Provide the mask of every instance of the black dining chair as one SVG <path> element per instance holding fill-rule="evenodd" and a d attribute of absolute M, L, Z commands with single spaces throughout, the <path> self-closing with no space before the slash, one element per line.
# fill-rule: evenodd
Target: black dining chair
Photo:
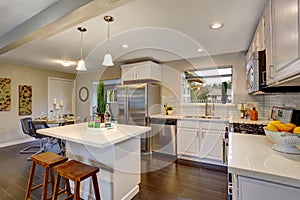
<path fill-rule="evenodd" d="M 32 121 L 32 118 L 28 117 L 20 119 L 23 132 L 28 135 L 37 139 L 39 139 L 40 143 L 39 145 L 31 145 L 25 148 L 20 151 L 21 154 L 33 154 L 30 156 L 36 155 L 45 151 L 46 147 L 46 146 L 44 143 L 44 139 L 47 139 L 47 137 L 43 135 L 37 133 L 36 130 L 39 129 L 45 128 L 49 128 L 49 126 L 45 123 L 34 124 Z M 30 150 L 32 149 L 36 148 L 35 149 L 39 148 L 37 149 L 39 150 Z M 30 160 L 30 157 L 28 157 L 27 160 Z"/>

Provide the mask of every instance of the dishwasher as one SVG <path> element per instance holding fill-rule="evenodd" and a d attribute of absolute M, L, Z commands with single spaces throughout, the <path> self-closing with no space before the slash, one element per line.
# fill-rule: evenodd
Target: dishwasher
<path fill-rule="evenodd" d="M 151 126 L 152 146 L 152 152 L 155 153 L 159 153 L 168 155 L 177 158 L 177 119 L 154 118 L 153 118 L 152 117 L 150 122 Z"/>

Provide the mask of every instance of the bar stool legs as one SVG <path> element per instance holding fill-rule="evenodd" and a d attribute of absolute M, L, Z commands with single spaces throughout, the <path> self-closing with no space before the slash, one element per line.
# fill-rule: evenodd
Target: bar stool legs
<path fill-rule="evenodd" d="M 35 155 L 31 157 L 32 163 L 30 174 L 28 181 L 28 183 L 25 198 L 26 200 L 30 200 L 31 192 L 36 189 L 42 187 L 42 195 L 41 200 L 46 200 L 47 198 L 48 184 L 52 184 L 52 194 L 54 190 L 54 184 L 55 182 L 53 172 L 53 167 L 57 165 L 66 162 L 68 159 L 66 157 L 58 155 L 54 153 L 50 152 L 46 152 L 41 154 Z M 44 168 L 44 176 L 43 183 L 40 184 L 33 187 L 33 183 L 36 167 L 38 165 Z M 49 174 L 50 176 L 50 181 L 49 178 Z"/>
<path fill-rule="evenodd" d="M 98 200 L 100 200 L 100 195 L 98 183 L 97 179 L 97 175 L 95 174 L 92 175 L 93 187 L 94 185 L 95 198 Z"/>
<path fill-rule="evenodd" d="M 52 195 L 52 200 L 57 200 L 58 195 L 59 195 L 58 189 L 61 177 L 65 179 L 66 183 L 66 187 L 70 188 L 69 184 L 69 180 L 72 180 L 74 183 L 74 194 L 68 197 L 67 199 L 74 197 L 74 200 L 80 200 L 80 182 L 84 180 L 89 177 L 91 177 L 93 182 L 93 186 L 96 200 L 100 200 L 100 195 L 98 183 L 97 178 L 97 172 L 99 172 L 99 168 L 82 163 L 74 160 L 69 161 L 61 164 L 54 167 L 54 169 L 57 173 L 53 196 Z"/>

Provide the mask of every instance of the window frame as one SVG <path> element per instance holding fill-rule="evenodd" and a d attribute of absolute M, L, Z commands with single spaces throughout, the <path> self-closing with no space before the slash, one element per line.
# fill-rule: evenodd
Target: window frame
<path fill-rule="evenodd" d="M 205 83 L 205 79 L 214 78 L 230 77 L 230 82 L 231 80 L 230 87 L 231 91 L 229 94 L 227 91 L 227 98 L 230 97 L 228 101 L 225 103 L 232 103 L 233 99 L 232 84 L 233 86 L 233 66 L 231 65 L 225 65 L 223 66 L 219 66 L 205 67 L 189 69 L 183 69 L 182 72 L 182 89 L 181 87 L 182 93 L 182 102 L 185 103 L 189 103 L 193 104 L 198 103 L 205 103 L 205 102 L 197 100 L 198 101 L 194 101 L 191 96 L 191 90 L 189 87 L 188 80 L 195 79 L 200 79 L 204 81 Z M 220 70 L 221 69 L 231 69 L 231 74 L 229 73 L 220 74 L 212 75 L 197 75 L 199 76 L 191 75 L 187 75 L 188 72 L 202 71 L 199 73 L 202 73 L 206 71 Z M 217 101 L 213 103 L 221 104 L 223 102 L 217 102 Z M 211 98 L 208 100 L 212 101 Z"/>

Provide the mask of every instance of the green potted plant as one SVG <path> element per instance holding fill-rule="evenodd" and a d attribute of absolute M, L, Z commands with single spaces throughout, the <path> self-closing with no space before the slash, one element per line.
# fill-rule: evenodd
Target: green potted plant
<path fill-rule="evenodd" d="M 228 83 L 226 82 L 222 82 L 222 97 L 221 98 L 222 104 L 226 104 L 227 99 L 227 95 Z"/>
<path fill-rule="evenodd" d="M 104 115 L 106 107 L 106 96 L 104 88 L 104 82 L 100 80 L 99 80 L 98 84 L 97 93 L 97 110 L 98 114 L 101 118 L 101 121 L 103 124 L 104 120 Z"/>

